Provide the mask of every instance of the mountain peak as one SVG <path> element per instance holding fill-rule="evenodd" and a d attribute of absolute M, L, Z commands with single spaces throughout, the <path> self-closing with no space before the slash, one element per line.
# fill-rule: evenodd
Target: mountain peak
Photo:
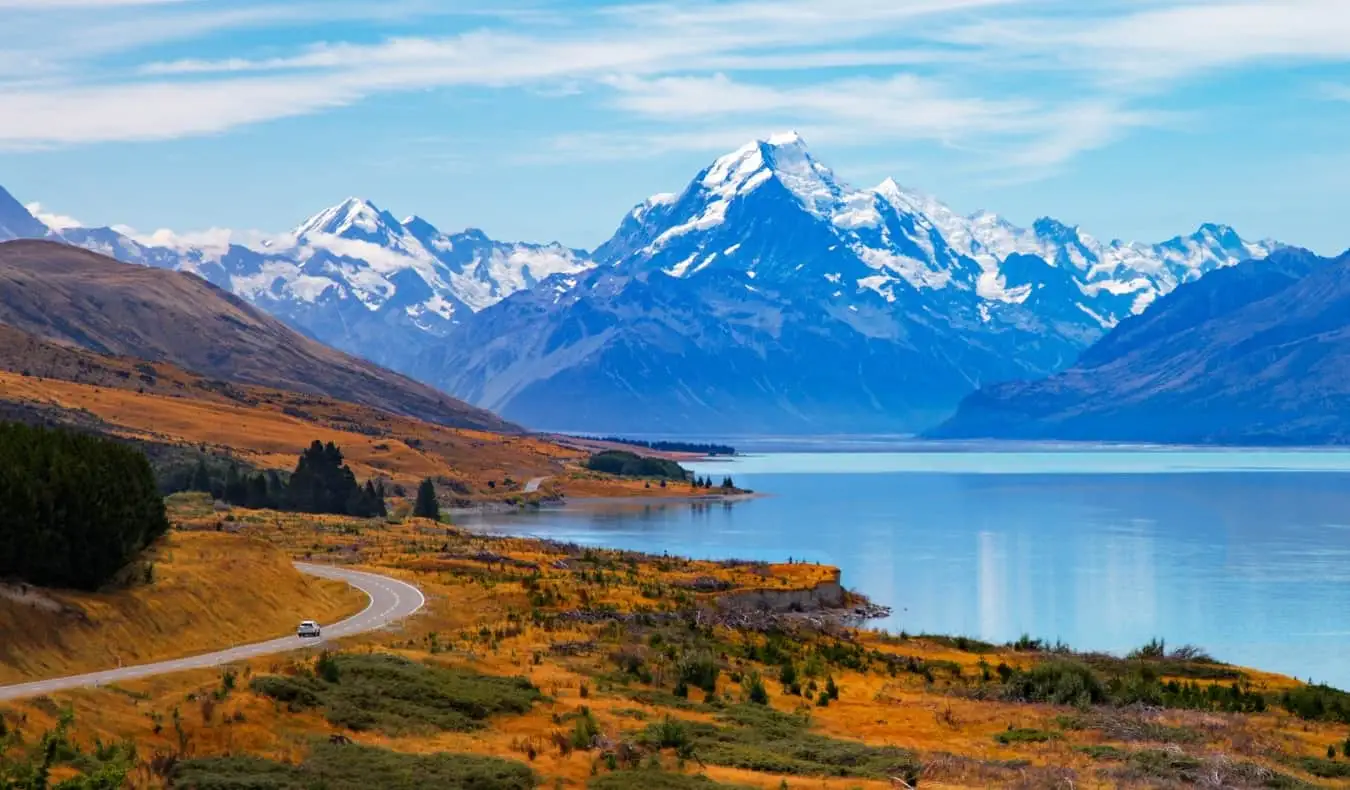
<path fill-rule="evenodd" d="M 400 226 L 397 220 L 368 200 L 355 197 L 351 197 L 311 217 L 295 229 L 295 236 L 302 236 L 317 233 L 367 240 L 377 240 L 388 236 L 391 228 Z"/>
<path fill-rule="evenodd" d="M 750 192 L 771 179 L 776 179 L 812 213 L 822 214 L 841 190 L 831 170 L 817 162 L 808 151 L 805 142 L 798 133 L 790 131 L 770 135 L 750 142 L 716 160 L 701 179 L 702 186 L 722 199 Z"/>
<path fill-rule="evenodd" d="M 2 187 L 0 187 L 0 241 L 18 238 L 43 238 L 50 234 L 46 225 L 34 217 L 24 206 Z"/>

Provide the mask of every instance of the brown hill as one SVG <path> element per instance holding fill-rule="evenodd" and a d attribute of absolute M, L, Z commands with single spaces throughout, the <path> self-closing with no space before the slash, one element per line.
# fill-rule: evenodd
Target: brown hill
<path fill-rule="evenodd" d="M 54 242 L 19 240 L 0 244 L 0 322 L 43 338 L 103 353 L 167 362 L 209 378 L 324 396 L 451 426 L 515 433 L 520 429 L 489 412 L 464 403 L 410 379 L 313 341 L 200 278 L 180 273 L 125 264 L 101 255 Z"/>

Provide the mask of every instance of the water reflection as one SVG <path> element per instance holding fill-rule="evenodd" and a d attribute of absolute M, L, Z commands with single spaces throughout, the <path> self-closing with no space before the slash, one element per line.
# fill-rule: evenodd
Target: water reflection
<path fill-rule="evenodd" d="M 1343 659 L 1350 646 L 1350 475 L 1339 472 L 1224 472 L 1072 474 L 837 472 L 837 468 L 876 467 L 836 454 L 840 467 L 822 467 L 814 473 L 762 473 L 751 468 L 705 467 L 706 474 L 734 473 L 738 481 L 774 495 L 737 503 L 635 503 L 473 520 L 479 528 L 535 534 L 582 543 L 710 557 L 780 560 L 790 557 L 839 565 L 846 584 L 895 609 L 885 628 L 965 634 L 996 641 L 1013 640 L 1022 633 L 1092 649 L 1125 651 L 1155 637 L 1201 645 L 1219 657 L 1350 686 L 1350 665 Z M 1158 466 L 1171 469 L 1178 462 L 1163 458 Z"/>

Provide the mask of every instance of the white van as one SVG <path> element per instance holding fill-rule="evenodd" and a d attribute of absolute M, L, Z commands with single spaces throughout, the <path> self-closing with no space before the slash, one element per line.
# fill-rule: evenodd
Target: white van
<path fill-rule="evenodd" d="M 310 620 L 306 620 L 301 623 L 297 629 L 297 636 L 303 638 L 312 637 L 316 638 L 321 636 L 321 629 L 317 622 Z"/>

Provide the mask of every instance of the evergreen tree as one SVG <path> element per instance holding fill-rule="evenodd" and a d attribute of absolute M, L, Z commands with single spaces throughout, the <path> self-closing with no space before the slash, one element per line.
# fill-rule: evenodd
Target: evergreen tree
<path fill-rule="evenodd" d="M 199 458 L 196 466 L 193 472 L 189 485 L 189 490 L 208 493 L 212 491 L 210 475 L 204 458 Z"/>
<path fill-rule="evenodd" d="M 144 454 L 122 443 L 79 433 L 0 423 L 0 577 L 14 577 L 39 585 L 94 590 L 111 580 L 135 555 L 170 528 L 152 470 Z"/>
<path fill-rule="evenodd" d="M 433 482 L 429 479 L 424 479 L 421 483 L 418 490 L 413 515 L 419 518 L 425 518 L 439 521 L 440 517 L 439 507 Z"/>

